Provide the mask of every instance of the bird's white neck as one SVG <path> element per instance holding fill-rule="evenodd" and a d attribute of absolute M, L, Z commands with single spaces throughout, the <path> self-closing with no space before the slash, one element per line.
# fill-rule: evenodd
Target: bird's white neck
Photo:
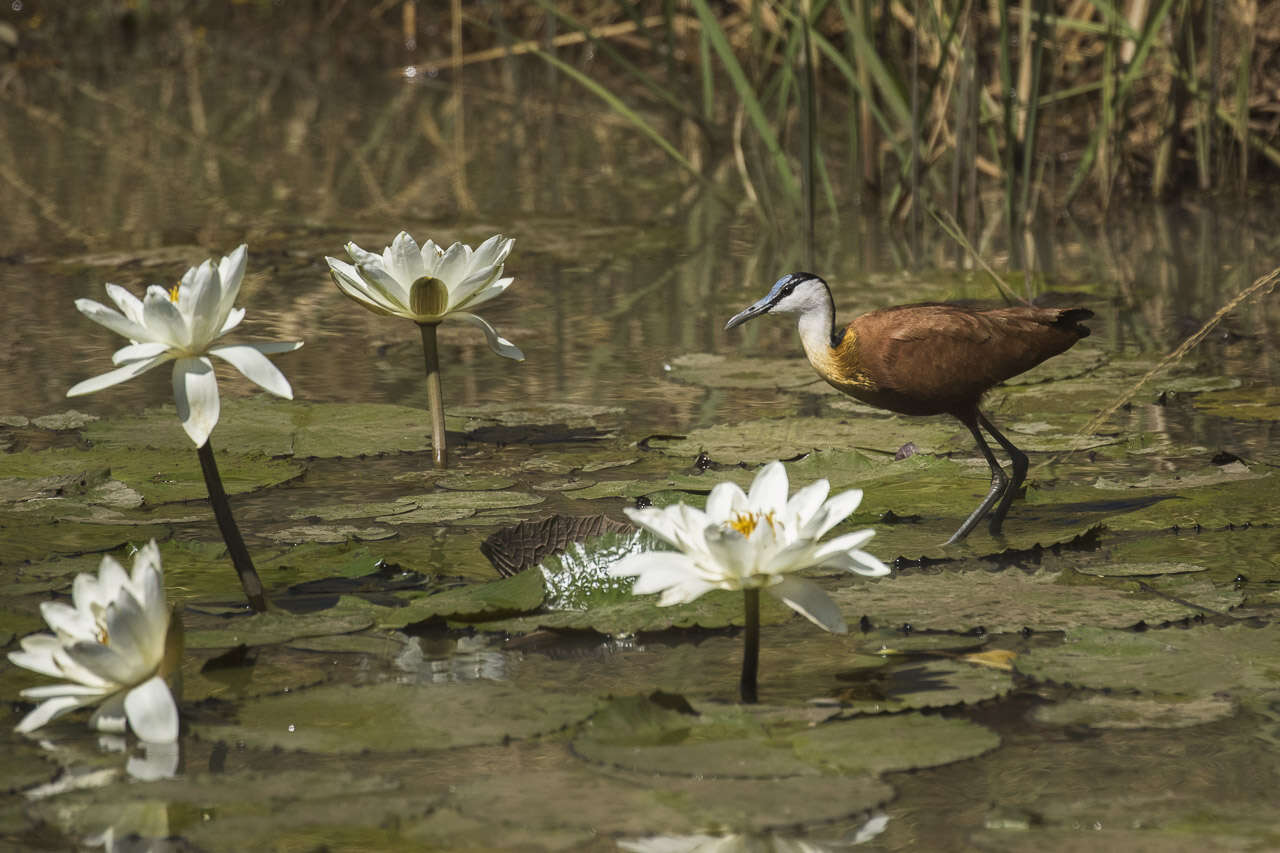
<path fill-rule="evenodd" d="M 832 342 L 834 326 L 834 303 L 828 290 L 823 300 L 819 300 L 798 316 L 797 327 L 805 353 L 810 362 L 816 365 L 827 361 Z"/>

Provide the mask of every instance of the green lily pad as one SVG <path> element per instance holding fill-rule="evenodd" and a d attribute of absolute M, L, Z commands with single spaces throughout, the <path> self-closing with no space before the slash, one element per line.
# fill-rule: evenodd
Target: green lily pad
<path fill-rule="evenodd" d="M 450 427 L 469 432 L 489 426 L 549 426 L 562 425 L 571 429 L 596 427 L 618 421 L 626 410 L 616 406 L 603 406 L 563 402 L 551 402 L 532 404 L 526 402 L 519 405 L 501 403 L 455 407 L 447 411 Z"/>
<path fill-rule="evenodd" d="M 999 735 L 986 728 L 963 719 L 949 719 L 915 712 L 882 716 L 867 716 L 845 721 L 829 722 L 793 737 L 791 741 L 797 756 L 826 771 L 844 774 L 889 772 L 936 766 L 975 757 L 996 748 L 1000 743 Z"/>
<path fill-rule="evenodd" d="M 1244 625 L 1202 625 L 1187 629 L 1173 628 L 1136 633 L 1081 626 L 1068 631 L 1062 645 L 1033 648 L 1015 660 L 1016 670 L 1033 678 L 1097 689 L 1135 690 L 1167 697 L 1200 698 L 1217 694 L 1238 695 L 1241 691 L 1274 689 L 1280 685 L 1280 664 L 1274 652 L 1280 647 L 1280 623 L 1257 628 Z"/>
<path fill-rule="evenodd" d="M 322 663 L 299 660 L 297 655 L 272 655 L 259 654 L 253 662 L 235 666 L 202 670 L 207 661 L 190 655 L 184 660 L 182 679 L 182 701 L 195 702 L 210 698 L 234 701 L 289 691 L 321 684 L 329 678 L 329 667 Z"/>
<path fill-rule="evenodd" d="M 303 637 L 343 634 L 361 630 L 373 626 L 374 618 L 368 610 L 350 606 L 309 614 L 296 615 L 281 611 L 273 611 L 228 619 L 225 626 L 216 630 L 189 630 L 185 636 L 185 646 L 189 649 L 227 648 L 239 645 L 254 646 L 278 644 Z"/>
<path fill-rule="evenodd" d="M 101 554 L 113 551 L 131 543 L 140 545 L 153 538 L 160 540 L 166 539 L 170 533 L 168 526 L 147 526 L 125 527 L 70 522 L 16 525 L 6 520 L 0 526 L 0 564 L 24 563 L 85 554 Z M 16 594 L 15 590 L 9 590 L 10 594 Z"/>
<path fill-rule="evenodd" d="M 306 524 L 262 531 L 262 535 L 275 541 L 292 544 L 311 542 L 325 544 L 343 543 L 349 541 L 376 541 L 397 536 L 397 532 L 389 528 L 377 525 L 359 527 L 348 524 L 304 525 Z"/>
<path fill-rule="evenodd" d="M 195 449 L 187 439 L 185 447 L 157 449 L 148 447 L 126 448 L 110 445 L 88 449 L 66 448 L 0 454 L 0 477 L 41 478 L 56 475 L 74 475 L 84 471 L 109 470 L 111 477 L 142 496 L 149 505 L 207 498 L 207 491 Z M 216 458 L 226 493 L 234 495 L 281 483 L 299 476 L 302 466 L 287 460 L 256 456 L 236 456 L 219 451 Z"/>
<path fill-rule="evenodd" d="M 1108 354 L 1101 349 L 1086 344 L 1073 347 L 1065 352 L 1051 358 L 1032 369 L 1024 373 L 1006 380 L 1004 385 L 1037 385 L 1065 379 L 1072 379 L 1092 373 L 1108 362 Z"/>
<path fill-rule="evenodd" d="M 677 382 L 715 388 L 754 389 L 779 389 L 804 388 L 825 383 L 804 358 L 773 359 L 702 353 L 694 353 L 676 357 L 670 361 L 667 376 Z"/>
<path fill-rule="evenodd" d="M 965 632 L 980 627 L 989 632 L 1016 632 L 1025 627 L 1039 631 L 1062 630 L 1079 626 L 1126 627 L 1142 621 L 1152 624 L 1198 615 L 1199 609 L 1137 588 L 1120 588 L 1099 584 L 1072 582 L 1071 576 L 1044 570 L 1030 575 L 1013 569 L 1000 572 L 980 571 L 903 575 L 837 590 L 833 595 L 851 624 L 864 614 L 875 626 L 911 624 L 914 628 Z M 1187 591 L 1212 599 L 1216 597 L 1213 585 L 1206 582 Z"/>
<path fill-rule="evenodd" d="M 350 519 L 373 518 L 385 524 L 436 523 L 470 517 L 480 510 L 531 506 L 543 502 L 544 498 L 526 493 L 511 491 L 457 491 L 443 490 L 382 501 L 362 502 L 355 501 L 311 507 L 295 510 L 290 517 L 308 519 L 317 518 L 329 521 Z"/>
<path fill-rule="evenodd" d="M 448 749 L 479 744 L 494 744 L 556 732 L 589 716 L 598 702 L 592 695 L 522 690 L 506 684 L 484 681 L 470 681 L 438 686 L 380 684 L 357 687 L 342 685 L 327 686 L 246 702 L 240 707 L 237 726 L 195 725 L 199 737 L 240 741 L 255 747 L 330 753 Z"/>
<path fill-rule="evenodd" d="M 1183 562 L 1108 562 L 1078 566 L 1078 571 L 1088 574 L 1103 577 L 1138 577 L 1168 574 L 1196 573 L 1206 571 L 1206 567 Z"/>
<path fill-rule="evenodd" d="M 58 431 L 79 429 L 100 419 L 97 416 L 85 413 L 73 409 L 65 412 L 36 417 L 31 419 L 32 424 L 43 429 Z"/>
<path fill-rule="evenodd" d="M 1032 715 L 1038 723 L 1057 726 L 1086 726 L 1092 728 L 1132 729 L 1141 728 L 1173 729 L 1199 725 L 1231 716 L 1235 711 L 1235 703 L 1222 697 L 1205 696 L 1189 700 L 1172 701 L 1143 697 L 1093 695 L 1059 702 L 1037 708 Z"/>

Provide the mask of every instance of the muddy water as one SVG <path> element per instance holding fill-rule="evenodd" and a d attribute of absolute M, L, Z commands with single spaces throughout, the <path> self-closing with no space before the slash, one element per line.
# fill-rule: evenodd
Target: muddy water
<path fill-rule="evenodd" d="M 1276 300 L 1247 305 L 1107 422 L 1103 443 L 1065 456 L 1078 429 L 1279 257 L 1265 211 L 1245 204 L 1119 211 L 1103 226 L 1062 218 L 1038 235 L 1038 271 L 1014 291 L 1095 310 L 1094 333 L 1061 371 L 992 392 L 991 410 L 1032 452 L 1036 473 L 1003 541 L 979 533 L 961 550 L 939 547 L 986 485 L 961 428 L 935 421 L 875 421 L 797 367 L 692 369 L 680 357 L 796 358 L 799 346 L 788 323 L 763 320 L 726 334 L 722 323 L 802 261 L 794 223 L 706 197 L 629 127 L 533 58 L 469 69 L 460 88 L 440 76 L 396 74 L 410 58 L 376 40 L 334 51 L 333 35 L 275 51 L 259 35 L 178 27 L 135 42 L 104 28 L 97 53 L 62 66 L 33 60 L 12 66 L 0 128 L 7 202 L 0 211 L 0 284 L 6 299 L 0 377 L 7 484 L 0 576 L 13 592 L 0 631 L 8 646 L 40 625 L 37 604 L 138 536 L 162 539 L 170 588 L 190 633 L 181 760 L 158 781 L 132 782 L 117 746 L 84 735 L 79 718 L 53 726 L 44 746 L 10 735 L 0 831 L 17 848 L 101 846 L 102 835 L 181 838 L 198 849 L 400 849 L 409 844 L 611 849 L 670 834 L 691 850 L 708 834 L 745 832 L 744 849 L 791 842 L 898 849 L 1266 849 L 1275 846 L 1277 746 L 1275 465 Z M 823 579 L 859 631 L 830 638 L 782 610 L 766 618 L 760 715 L 736 712 L 736 602 L 720 602 L 667 629 L 652 614 L 585 617 L 569 631 L 542 631 L 532 606 L 488 604 L 479 630 L 450 630 L 391 612 L 420 592 L 451 594 L 497 578 L 477 545 L 502 527 L 555 514 L 611 514 L 640 495 L 696 501 L 719 478 L 748 482 L 755 464 L 775 456 L 798 459 L 791 474 L 868 490 L 856 524 L 878 526 L 873 553 L 898 562 L 895 577 L 864 587 Z M 333 447 L 294 459 L 275 434 L 233 431 L 262 412 L 249 383 L 226 371 L 220 450 L 247 435 L 277 467 L 244 455 L 236 504 L 270 590 L 318 625 L 230 653 L 235 595 L 196 479 L 169 466 L 186 455 L 165 376 L 153 375 L 68 404 L 64 389 L 105 369 L 120 340 L 74 311 L 75 298 L 101 298 L 107 280 L 139 291 L 244 241 L 250 248 L 242 338 L 306 340 L 303 350 L 277 359 L 295 388 L 293 448 L 309 421 L 334 424 Z M 445 324 L 440 333 L 460 481 L 425 472 L 426 448 L 399 444 L 382 429 L 398 409 L 371 409 L 365 424 L 337 404 L 426 408 L 417 329 L 367 313 L 338 294 L 322 261 L 350 240 L 377 250 L 401 229 L 442 242 L 514 235 L 513 287 L 481 313 L 528 355 L 519 366 L 494 357 L 471 326 Z M 853 201 L 819 226 L 817 271 L 831 280 L 842 315 L 903 301 L 996 299 L 996 288 L 937 233 L 916 245 L 859 212 Z M 31 482 L 89 467 L 145 498 L 111 516 L 91 499 L 67 515 L 34 506 Z M 690 735 L 669 710 L 609 703 L 657 690 L 687 697 L 705 722 Z M 100 420 L 61 430 L 22 421 L 73 407 Z M 397 523 L 406 495 L 440 511 L 437 522 Z M 7 663 L 0 676 L 7 699 L 33 682 Z M 28 58 L 48 56 L 60 35 L 32 33 Z M 909 440 L 925 453 L 895 469 L 892 453 Z M 774 430 L 778 417 L 807 425 L 808 434 Z M 819 750 L 808 730 L 845 739 Z M 714 464 L 703 474 L 692 463 L 701 448 Z M 370 577 L 379 560 L 404 572 Z"/>

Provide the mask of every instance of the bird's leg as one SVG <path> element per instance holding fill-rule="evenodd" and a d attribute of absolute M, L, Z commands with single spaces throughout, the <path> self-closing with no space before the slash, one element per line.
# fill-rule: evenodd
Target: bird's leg
<path fill-rule="evenodd" d="M 976 412 L 961 419 L 975 437 L 978 448 L 988 463 L 992 473 L 991 485 L 987 495 L 980 504 L 945 544 L 953 544 L 963 540 L 977 525 L 1006 490 L 1009 480 L 982 434 L 978 422 L 979 418 L 986 423 L 982 416 Z M 1002 436 L 998 436 L 1003 447 L 1007 441 Z M 993 431 L 992 435 L 999 435 Z"/>
<path fill-rule="evenodd" d="M 1012 468 L 1012 479 L 1004 492 L 1003 496 L 990 521 L 990 532 L 994 535 L 999 534 L 1005 517 L 1013 500 L 1019 492 L 1025 479 L 1029 466 L 1028 457 L 1014 445 L 987 419 L 979 412 L 977 416 L 979 423 L 991 436 L 995 438 L 1009 455 Z"/>

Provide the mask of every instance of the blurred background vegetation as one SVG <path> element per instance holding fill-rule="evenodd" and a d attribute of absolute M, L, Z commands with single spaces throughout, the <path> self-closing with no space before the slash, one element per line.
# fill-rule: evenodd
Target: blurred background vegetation
<path fill-rule="evenodd" d="M 0 183 L 75 241 L 93 230 L 47 195 L 43 170 L 67 168 L 55 136 L 32 157 L 14 120 L 90 141 L 103 153 L 101 206 L 118 205 L 135 185 L 111 186 L 113 157 L 185 160 L 189 181 L 252 185 L 309 218 L 328 219 L 357 184 L 364 209 L 395 210 L 426 182 L 447 181 L 450 206 L 468 213 L 506 191 L 513 197 L 531 167 L 572 178 L 538 203 L 572 210 L 594 182 L 572 168 L 595 147 L 644 161 L 680 195 L 709 194 L 734 210 L 813 235 L 812 218 L 857 212 L 899 227 L 908 241 L 924 227 L 940 227 L 960 244 L 986 251 L 998 239 L 1014 268 L 1030 261 L 1036 225 L 1068 215 L 1094 221 L 1135 201 L 1215 194 L 1243 200 L 1274 185 L 1280 169 L 1280 4 L 1243 0 L 896 0 L 419 0 L 197 3 L 162 0 L 70 3 L 6 0 L 0 25 L 0 102 L 11 116 L 0 153 Z M 493 117 L 551 110 L 597 109 L 590 132 L 528 138 L 530 123 Z M 476 146 L 504 148 L 511 172 L 467 174 Z M 372 75 L 404 81 L 399 98 L 362 102 L 357 88 Z M 448 96 L 439 110 L 420 110 L 414 92 L 422 86 Z M 126 68 L 138 85 L 127 95 L 102 84 Z M 301 155 L 302 174 L 281 174 L 281 154 Z M 284 131 L 271 139 L 258 134 L 263 126 Z M 273 112 L 282 124 L 254 121 Z M 84 124 L 65 116 L 96 115 Z"/>

